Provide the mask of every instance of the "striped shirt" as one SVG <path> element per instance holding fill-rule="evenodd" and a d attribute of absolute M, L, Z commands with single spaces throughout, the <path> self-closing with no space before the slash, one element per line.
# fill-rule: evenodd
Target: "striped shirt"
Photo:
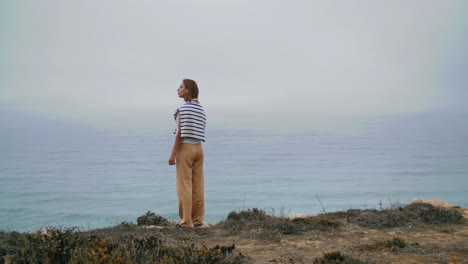
<path fill-rule="evenodd" d="M 191 102 L 187 102 L 178 109 L 180 123 L 181 129 L 181 138 L 191 138 L 203 141 L 205 141 L 205 137 L 206 117 L 204 110 L 197 99 L 193 99 Z"/>

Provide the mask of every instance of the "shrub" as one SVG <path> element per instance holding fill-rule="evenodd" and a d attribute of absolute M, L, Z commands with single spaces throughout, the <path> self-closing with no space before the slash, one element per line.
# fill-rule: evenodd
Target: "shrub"
<path fill-rule="evenodd" d="M 77 254 L 76 259 L 84 258 L 90 263 L 98 263 L 121 264 L 131 264 L 132 262 L 125 255 L 125 250 L 119 247 L 119 243 L 117 243 L 112 239 L 97 237 L 91 241 L 83 254 L 85 257 L 78 255 Z"/>
<path fill-rule="evenodd" d="M 384 245 L 389 248 L 395 249 L 402 248 L 406 247 L 407 245 L 405 238 L 398 236 L 394 235 L 396 236 L 394 236 L 390 238 L 386 241 L 385 241 Z"/>
<path fill-rule="evenodd" d="M 86 239 L 80 234 L 82 233 L 74 232 L 76 228 L 67 228 L 63 229 L 59 228 L 49 228 L 42 232 L 27 234 L 21 238 L 21 248 L 16 253 L 13 258 L 13 263 L 55 263 L 59 264 L 64 263 L 68 263 L 71 261 L 76 249 L 86 243 Z"/>
<path fill-rule="evenodd" d="M 339 221 L 330 218 L 325 215 L 320 215 L 322 216 L 313 216 L 305 218 L 297 218 L 292 220 L 292 222 L 297 223 L 301 223 L 308 227 L 307 229 L 313 229 L 318 228 L 316 229 L 330 228 L 334 228 L 339 226 Z"/>
<path fill-rule="evenodd" d="M 399 210 L 391 209 L 381 210 L 371 209 L 361 211 L 359 214 L 349 217 L 348 221 L 357 223 L 362 226 L 374 228 L 378 228 L 393 227 L 402 226 L 409 223 L 416 218 L 415 214 L 411 212 L 407 212 Z"/>
<path fill-rule="evenodd" d="M 288 219 L 277 219 L 275 222 L 273 229 L 276 232 L 286 235 L 296 235 L 301 234 L 304 230 L 301 228 L 299 228 L 299 225 Z"/>
<path fill-rule="evenodd" d="M 455 208 L 444 208 L 422 203 L 413 203 L 404 207 L 400 206 L 395 206 L 389 209 L 382 209 L 378 210 L 374 209 L 362 210 L 347 210 L 347 219 L 351 222 L 353 222 L 365 227 L 377 228 L 394 227 L 404 226 L 410 224 L 430 224 L 451 223 L 455 223 L 462 219 L 463 217 L 459 209 Z"/>
<path fill-rule="evenodd" d="M 0 263 L 2 263 L 2 259 L 7 256 L 16 254 L 23 246 L 24 242 L 22 238 L 22 234 L 15 232 L 8 233 L 2 232 L 0 232 Z"/>
<path fill-rule="evenodd" d="M 372 264 L 375 263 L 369 260 L 365 260 L 357 259 L 347 255 L 344 255 L 338 251 L 333 251 L 331 252 L 325 252 L 321 258 L 318 258 L 314 259 L 313 264 Z"/>
<path fill-rule="evenodd" d="M 327 252 L 323 253 L 323 257 L 321 258 L 316 258 L 313 263 L 316 264 L 340 264 L 345 263 L 345 259 L 343 255 L 338 251 L 333 251 L 331 252 Z"/>
<path fill-rule="evenodd" d="M 284 217 L 278 217 L 271 215 L 260 209 L 255 208 L 237 212 L 234 211 L 229 214 L 226 220 L 219 223 L 218 225 L 220 228 L 227 229 L 233 232 L 248 231 L 248 235 L 252 235 L 254 232 L 256 237 L 274 238 L 273 237 L 278 238 L 278 235 L 295 235 L 300 234 L 307 230 L 320 229 L 320 230 L 338 227 L 340 223 L 335 217 L 336 216 L 328 217 L 326 214 L 317 216 L 291 219 Z"/>
<path fill-rule="evenodd" d="M 20 234 L 12 233 L 0 235 L 0 241 L 3 254 L 0 258 L 0 263 L 84 263 L 130 264 L 134 263 L 189 264 L 201 263 L 214 264 L 236 264 L 249 263 L 251 259 L 240 254 L 233 254 L 234 246 L 219 246 L 211 247 L 190 245 L 180 246 L 165 243 L 158 233 L 148 233 L 144 235 L 131 233 L 132 234 L 116 236 L 113 229 L 100 230 L 96 233 L 90 232 L 76 232 L 72 229 L 49 229 L 45 231 L 29 234 Z M 8 247 L 4 247 L 6 241 L 16 241 Z M 112 237 L 108 237 L 108 230 Z"/>
<path fill-rule="evenodd" d="M 434 206 L 430 204 L 420 203 L 413 203 L 406 206 L 405 209 L 412 212 L 416 214 L 422 222 L 432 224 L 451 223 L 455 223 L 463 218 L 460 208 L 450 208 L 440 207 Z"/>
<path fill-rule="evenodd" d="M 264 210 L 255 208 L 251 209 L 248 209 L 246 212 L 245 210 L 238 212 L 233 211 L 228 214 L 227 220 L 236 221 L 261 221 L 271 217 L 271 216 L 267 214 Z"/>
<path fill-rule="evenodd" d="M 154 212 L 149 211 L 144 215 L 140 216 L 137 220 L 137 224 L 140 226 L 145 225 L 150 225 L 167 226 L 169 223 L 169 221 L 163 217 L 155 214 Z"/>
<path fill-rule="evenodd" d="M 377 250 L 379 251 L 383 249 L 390 249 L 394 251 L 404 248 L 408 245 L 405 238 L 400 236 L 394 236 L 390 237 L 386 240 L 382 240 L 376 241 L 373 243 L 369 245 L 363 245 L 359 247 L 363 250 L 367 250 L 372 251 Z"/>

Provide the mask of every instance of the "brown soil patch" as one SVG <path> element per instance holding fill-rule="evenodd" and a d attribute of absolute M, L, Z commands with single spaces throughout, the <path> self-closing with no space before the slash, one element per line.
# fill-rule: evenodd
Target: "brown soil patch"
<path fill-rule="evenodd" d="M 253 263 L 313 263 L 314 259 L 322 256 L 324 252 L 336 251 L 365 260 L 369 260 L 375 263 L 438 263 L 468 263 L 468 220 L 464 219 L 462 223 L 446 225 L 429 225 L 424 227 L 375 229 L 370 229 L 351 224 L 328 231 L 311 231 L 298 235 L 278 235 L 272 239 L 256 238 L 255 234 L 245 235 L 235 235 L 218 229 L 216 234 L 207 234 L 207 238 L 203 236 L 197 237 L 196 242 L 207 246 L 235 244 L 236 248 L 235 252 L 239 252 L 252 258 Z M 395 235 L 402 237 L 407 241 L 408 246 L 397 250 L 374 247 L 375 243 L 379 241 L 384 241 Z"/>

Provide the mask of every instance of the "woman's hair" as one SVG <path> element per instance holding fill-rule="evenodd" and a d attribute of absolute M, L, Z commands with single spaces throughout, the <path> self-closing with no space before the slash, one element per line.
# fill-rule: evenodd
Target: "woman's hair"
<path fill-rule="evenodd" d="M 184 98 L 185 101 L 188 102 L 192 101 L 194 99 L 198 99 L 199 90 L 197 84 L 194 80 L 188 79 L 183 79 L 183 82 L 186 89 L 188 90 Z"/>

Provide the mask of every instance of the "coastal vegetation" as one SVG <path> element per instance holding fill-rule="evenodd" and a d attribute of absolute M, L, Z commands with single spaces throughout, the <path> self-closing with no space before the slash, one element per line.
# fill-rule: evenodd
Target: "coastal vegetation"
<path fill-rule="evenodd" d="M 394 205 L 389 208 L 359 210 L 353 209 L 346 211 L 289 217 L 267 212 L 261 209 L 255 208 L 229 213 L 225 220 L 215 224 L 208 224 L 200 228 L 177 228 L 174 223 L 151 211 L 137 218 L 137 223 L 125 222 L 113 227 L 82 231 L 72 227 L 52 227 L 32 233 L 0 232 L 0 263 L 159 263 L 163 264 L 194 263 L 212 263 L 229 264 L 252 263 L 353 263 L 357 264 L 384 263 L 406 263 L 400 259 L 407 258 L 414 262 L 415 258 L 428 259 L 438 262 L 425 261 L 424 263 L 448 263 L 454 259 L 462 262 L 468 260 L 468 247 L 466 238 L 467 226 L 461 209 L 454 207 L 441 207 L 423 203 L 414 203 L 407 205 Z M 429 233 L 439 238 L 440 244 L 426 242 Z M 442 236 L 450 236 L 452 244 L 442 245 Z"/>

